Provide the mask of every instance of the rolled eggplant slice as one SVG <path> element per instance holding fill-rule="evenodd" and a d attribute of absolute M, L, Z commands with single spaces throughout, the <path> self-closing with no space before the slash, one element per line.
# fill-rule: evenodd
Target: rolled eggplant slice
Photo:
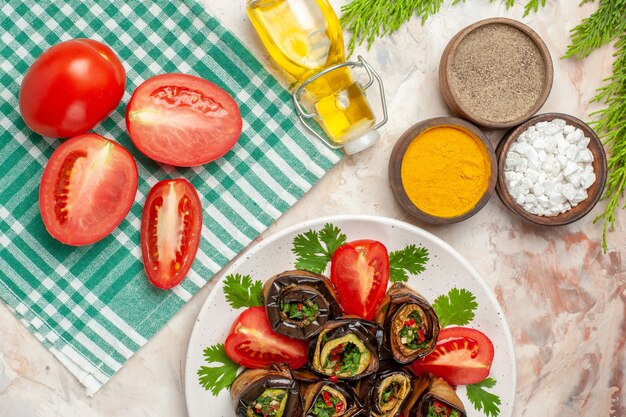
<path fill-rule="evenodd" d="M 380 361 L 380 350 L 383 334 L 383 330 L 377 323 L 357 318 L 345 318 L 339 320 L 329 321 L 315 339 L 312 339 L 309 345 L 309 363 L 312 370 L 322 375 L 335 377 L 347 380 L 357 380 L 374 373 L 378 370 Z"/>
<path fill-rule="evenodd" d="M 326 322 L 333 319 L 338 318 L 343 314 L 336 298 L 336 294 L 328 278 L 303 270 L 285 271 L 273 277 L 264 284 L 263 291 L 266 310 L 270 324 L 275 332 L 296 339 L 307 339 L 319 333 Z"/>
<path fill-rule="evenodd" d="M 440 328 L 438 317 L 429 302 L 422 296 L 403 284 L 395 283 L 388 291 L 377 312 L 375 320 L 385 328 L 384 337 L 384 345 L 395 361 L 401 364 L 407 364 L 432 352 L 435 347 Z"/>
<path fill-rule="evenodd" d="M 372 417 L 396 417 L 401 415 L 403 408 L 410 398 L 413 389 L 412 382 L 413 379 L 410 373 L 401 369 L 396 369 L 392 368 L 378 372 L 375 377 L 359 381 L 358 390 L 361 397 L 365 399 L 366 408 Z"/>
<path fill-rule="evenodd" d="M 346 384 L 341 382 L 335 383 L 328 381 L 320 381 L 306 387 L 302 392 L 304 408 L 304 417 L 319 417 L 323 416 L 342 417 L 354 417 L 360 415 L 364 412 L 362 403 L 351 387 Z"/>
<path fill-rule="evenodd" d="M 302 411 L 302 406 L 298 383 L 293 378 L 287 365 L 274 365 L 268 369 L 249 369 L 240 374 L 233 383 L 231 389 L 231 396 L 237 417 L 289 417 L 299 415 Z"/>
<path fill-rule="evenodd" d="M 431 416 L 444 417 L 466 417 L 465 409 L 463 404 L 452 387 L 441 378 L 434 378 L 428 375 L 425 375 L 416 379 L 413 385 L 413 393 L 410 400 L 406 404 L 403 415 L 407 417 L 427 417 Z"/>

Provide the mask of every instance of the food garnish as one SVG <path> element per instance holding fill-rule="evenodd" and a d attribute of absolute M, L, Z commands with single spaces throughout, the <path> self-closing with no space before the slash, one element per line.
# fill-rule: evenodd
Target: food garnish
<path fill-rule="evenodd" d="M 248 275 L 232 274 L 225 277 L 224 282 L 224 291 L 227 302 L 235 309 L 246 307 L 263 306 L 262 291 L 262 282 L 257 280 L 253 282 L 251 277 Z"/>
<path fill-rule="evenodd" d="M 442 328 L 452 325 L 463 326 L 468 324 L 474 319 L 475 311 L 478 306 L 475 297 L 469 290 L 454 288 L 449 291 L 447 295 L 442 295 L 436 298 L 433 304 L 433 307 L 439 319 L 439 323 Z"/>
<path fill-rule="evenodd" d="M 332 257 L 330 279 L 337 292 L 338 300 L 345 314 L 358 316 L 369 320 L 373 319 L 377 306 L 384 297 L 389 280 L 390 270 L 387 248 L 380 242 L 372 240 L 359 240 L 344 244 L 335 251 Z"/>
<path fill-rule="evenodd" d="M 320 274 L 324 273 L 328 264 L 331 260 L 333 254 L 337 248 L 345 243 L 347 239 L 346 235 L 342 233 L 339 228 L 331 224 L 327 224 L 319 231 L 310 230 L 294 238 L 292 251 L 297 257 L 295 265 L 297 269 L 303 269 Z"/>
<path fill-rule="evenodd" d="M 496 380 L 490 377 L 478 383 L 465 386 L 467 390 L 467 396 L 469 400 L 478 411 L 483 411 L 486 415 L 495 417 L 499 415 L 501 402 L 500 398 L 496 395 L 487 391 L 486 389 L 493 388 L 496 384 Z"/>
<path fill-rule="evenodd" d="M 203 355 L 207 363 L 216 365 L 222 364 L 218 366 L 202 366 L 197 372 L 200 384 L 205 389 L 211 391 L 213 395 L 217 396 L 220 391 L 225 388 L 229 388 L 235 379 L 240 366 L 229 358 L 225 351 L 223 343 L 218 345 L 210 346 L 204 349 Z"/>
<path fill-rule="evenodd" d="M 403 249 L 389 253 L 390 272 L 390 282 L 406 282 L 409 278 L 408 274 L 417 275 L 425 270 L 425 266 L 429 259 L 429 253 L 427 248 L 426 248 L 412 244 Z"/>

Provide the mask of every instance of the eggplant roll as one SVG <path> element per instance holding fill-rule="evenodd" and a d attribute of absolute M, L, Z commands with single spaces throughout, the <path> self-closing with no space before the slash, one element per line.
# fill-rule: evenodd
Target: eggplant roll
<path fill-rule="evenodd" d="M 304 407 L 304 417 L 354 417 L 362 414 L 364 410 L 360 400 L 351 387 L 346 384 L 341 382 L 335 383 L 328 381 L 320 381 L 316 383 L 309 385 L 302 390 L 302 394 Z"/>
<path fill-rule="evenodd" d="M 300 415 L 302 411 L 302 406 L 298 383 L 293 379 L 289 367 L 285 365 L 274 365 L 268 369 L 249 369 L 240 374 L 233 383 L 231 389 L 231 396 L 237 417 L 288 417 Z"/>
<path fill-rule="evenodd" d="M 465 409 L 463 404 L 452 387 L 442 379 L 428 375 L 424 375 L 415 379 L 413 386 L 413 392 L 403 411 L 404 417 L 427 417 L 431 416 L 444 417 L 466 417 Z"/>
<path fill-rule="evenodd" d="M 401 415 L 404 406 L 410 398 L 412 391 L 412 375 L 408 372 L 401 369 L 390 368 L 377 373 L 375 377 L 361 380 L 357 386 L 357 390 L 365 402 L 366 408 L 369 412 L 371 417 L 396 417 Z"/>
<path fill-rule="evenodd" d="M 440 328 L 438 317 L 429 302 L 422 296 L 403 284 L 395 283 L 388 291 L 376 314 L 375 319 L 384 329 L 384 345 L 395 361 L 401 364 L 407 364 L 432 352 L 435 347 Z"/>
<path fill-rule="evenodd" d="M 374 373 L 378 370 L 380 361 L 380 349 L 382 342 L 383 330 L 377 323 L 357 318 L 343 318 L 343 319 L 327 322 L 320 333 L 309 343 L 309 365 L 313 371 L 326 376 L 335 376 L 342 379 L 351 380 L 357 380 Z"/>
<path fill-rule="evenodd" d="M 273 277 L 264 284 L 263 291 L 266 310 L 271 326 L 275 332 L 296 339 L 307 339 L 319 333 L 326 322 L 333 319 L 338 318 L 343 314 L 336 298 L 336 294 L 329 279 L 321 275 L 302 270 L 295 270 L 281 273 Z"/>

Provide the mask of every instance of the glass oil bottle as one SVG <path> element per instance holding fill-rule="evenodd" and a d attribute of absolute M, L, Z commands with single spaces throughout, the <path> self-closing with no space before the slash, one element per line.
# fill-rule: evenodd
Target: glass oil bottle
<path fill-rule="evenodd" d="M 345 52 L 342 32 L 339 20 L 328 0 L 247 0 L 247 10 L 251 21 L 272 58 L 290 77 L 297 87 L 293 97 L 300 118 L 308 130 L 333 149 L 343 148 L 347 154 L 354 154 L 374 144 L 381 137 L 376 129 L 387 121 L 387 117 L 382 80 L 369 64 L 360 57 L 358 62 L 345 62 Z M 382 102 L 384 119 L 378 124 L 364 91 L 373 84 L 374 80 L 378 81 Z M 370 80 L 364 86 L 353 80 L 351 68 L 364 68 Z M 316 120 L 330 140 L 320 135 L 307 123 L 308 118 Z"/>

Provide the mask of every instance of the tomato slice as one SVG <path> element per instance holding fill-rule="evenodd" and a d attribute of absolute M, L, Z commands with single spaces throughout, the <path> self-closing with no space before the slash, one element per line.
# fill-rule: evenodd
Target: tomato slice
<path fill-rule="evenodd" d="M 184 179 L 161 181 L 152 188 L 147 197 L 142 216 L 140 240 L 144 265 L 148 277 L 151 283 L 160 289 L 169 289 L 179 284 L 184 278 L 193 264 L 200 242 L 202 223 L 202 209 L 200 200 L 197 192 L 191 183 Z"/>
<path fill-rule="evenodd" d="M 355 315 L 369 320 L 373 319 L 376 309 L 386 292 L 390 274 L 388 253 L 386 248 L 382 243 L 372 240 L 358 240 L 339 247 L 333 254 L 331 264 L 331 280 L 337 292 L 339 302 L 345 314 Z"/>
<path fill-rule="evenodd" d="M 124 67 L 114 52 L 107 45 L 91 39 L 73 39 L 56 45 L 43 52 L 32 64 L 25 75 L 20 87 L 19 98 L 20 112 L 26 124 L 34 131 L 44 136 L 68 138 L 88 131 L 115 109 L 122 99 L 125 90 L 126 76 Z"/>
<path fill-rule="evenodd" d="M 429 372 L 444 379 L 452 385 L 458 385 L 473 384 L 484 380 L 489 374 L 494 355 L 494 346 L 490 339 L 483 333 L 478 330 L 464 327 L 449 327 L 441 330 L 435 349 L 432 353 L 414 362 L 410 365 L 411 370 L 417 375 Z"/>
<path fill-rule="evenodd" d="M 162 74 L 149 79 L 139 86 L 134 93 L 127 107 L 126 122 L 130 136 L 136 147 L 147 156 L 159 162 L 176 166 L 187 167 L 205 164 L 226 154 L 235 144 L 242 132 L 242 120 L 237 103 L 228 93 L 209 81 L 194 76 L 182 74 Z"/>
<path fill-rule="evenodd" d="M 97 242 L 111 233 L 123 220 L 131 208 L 137 191 L 138 175 L 136 164 L 130 153 L 120 145 L 95 134 L 86 134 L 69 139 L 60 145 L 52 154 L 44 170 L 39 191 L 39 204 L 43 222 L 50 235 L 65 244 L 76 246 L 88 245 Z"/>
<path fill-rule="evenodd" d="M 294 370 L 307 364 L 307 342 L 303 340 L 296 340 L 274 332 L 271 327 L 264 307 L 250 307 L 241 314 L 233 325 L 225 342 L 225 349 L 228 356 L 237 363 L 248 368 L 263 368 L 275 363 L 287 363 Z"/>

